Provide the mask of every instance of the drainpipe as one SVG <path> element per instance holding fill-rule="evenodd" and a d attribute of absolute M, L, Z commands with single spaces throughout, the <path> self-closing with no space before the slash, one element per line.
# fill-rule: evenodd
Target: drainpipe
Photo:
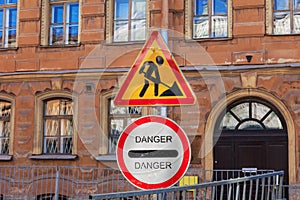
<path fill-rule="evenodd" d="M 168 0 L 162 0 L 161 3 L 161 32 L 160 30 L 163 39 L 168 47 L 168 21 L 169 7 Z M 162 106 L 160 110 L 161 110 L 161 114 L 160 115 L 164 117 L 167 117 L 167 108 L 166 106 Z"/>

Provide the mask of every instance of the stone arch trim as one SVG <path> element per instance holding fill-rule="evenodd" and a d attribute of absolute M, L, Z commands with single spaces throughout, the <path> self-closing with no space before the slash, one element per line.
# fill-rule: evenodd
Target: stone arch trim
<path fill-rule="evenodd" d="M 296 155 L 297 155 L 296 150 L 296 134 L 293 119 L 289 111 L 283 102 L 275 96 L 270 93 L 256 89 L 247 89 L 245 90 L 241 90 L 231 93 L 227 95 L 213 107 L 209 115 L 205 128 L 205 139 L 204 144 L 202 149 L 205 155 L 204 162 L 205 162 L 204 167 L 207 170 L 213 170 L 213 138 L 215 125 L 219 116 L 227 106 L 240 99 L 243 97 L 248 96 L 256 97 L 265 100 L 274 106 L 281 114 L 286 123 L 287 127 L 288 139 L 288 154 L 289 176 L 289 184 L 293 184 L 296 183 L 296 162 L 297 164 Z"/>

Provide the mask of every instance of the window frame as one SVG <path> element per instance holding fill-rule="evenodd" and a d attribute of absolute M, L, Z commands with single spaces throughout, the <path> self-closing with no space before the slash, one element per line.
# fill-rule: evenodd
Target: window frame
<path fill-rule="evenodd" d="M 16 48 L 18 43 L 19 24 L 19 13 L 20 1 L 18 0 L 17 3 L 6 3 L 2 5 L 0 5 L 0 9 L 4 10 L 3 11 L 2 27 L 0 27 L 0 28 L 2 32 L 2 41 L 0 41 L 0 49 Z M 16 26 L 14 27 L 8 27 L 9 19 L 8 20 L 7 10 L 16 8 Z M 16 34 L 14 40 L 13 45 L 9 45 L 9 35 L 7 32 L 11 31 L 9 30 L 15 30 Z"/>
<path fill-rule="evenodd" d="M 110 139 L 109 136 L 110 132 L 109 128 L 110 124 L 108 124 L 109 120 L 110 102 L 109 104 L 110 99 L 114 99 L 116 95 L 116 91 L 115 90 L 111 90 L 109 91 L 103 92 L 100 97 L 100 113 L 101 113 L 100 117 L 101 121 L 100 124 L 102 133 L 100 133 L 100 140 L 99 153 L 100 157 L 96 158 L 97 160 L 104 161 L 115 161 L 115 153 L 111 154 L 109 151 L 109 143 Z M 142 107 L 142 112 L 141 117 L 147 115 L 155 114 L 156 115 L 160 113 L 159 108 L 161 107 L 150 106 L 152 107 L 144 107 L 146 106 Z M 107 156 L 109 157 L 104 157 Z"/>
<path fill-rule="evenodd" d="M 75 159 L 77 156 L 77 142 L 78 138 L 77 129 L 78 120 L 77 116 L 78 110 L 78 101 L 77 97 L 73 94 L 69 92 L 63 91 L 48 91 L 50 92 L 43 93 L 36 96 L 35 101 L 35 108 L 36 112 L 35 119 L 34 145 L 33 150 L 33 155 L 42 155 L 40 156 L 31 156 L 32 159 Z M 60 154 L 62 153 L 54 154 L 50 154 L 44 153 L 43 149 L 44 137 L 44 129 L 43 131 L 44 123 L 44 105 L 45 101 L 53 99 L 69 99 L 73 101 L 73 127 L 72 142 L 72 154 Z"/>
<path fill-rule="evenodd" d="M 42 0 L 42 6 L 41 27 L 41 45 L 44 46 L 49 46 L 53 47 L 58 46 L 58 47 L 67 46 L 76 46 L 80 45 L 81 21 L 81 15 L 82 1 L 84 0 L 69 0 L 71 1 L 60 0 L 53 2 L 50 1 L 52 0 Z M 53 44 L 52 41 L 51 33 L 52 19 L 52 6 L 57 6 L 59 5 L 63 5 L 63 13 L 64 13 L 62 25 L 63 27 L 63 42 L 60 44 Z M 68 16 L 67 9 L 67 5 L 74 4 L 78 2 L 78 25 L 77 23 L 78 29 L 77 41 L 78 42 L 69 44 L 67 39 L 66 41 L 68 30 L 67 32 L 68 25 L 66 17 Z"/>
<path fill-rule="evenodd" d="M 61 131 L 62 126 L 61 124 L 61 120 L 71 120 L 72 122 L 72 130 L 71 141 L 73 137 L 74 128 L 73 123 L 73 113 L 70 115 L 56 114 L 58 115 L 50 114 L 51 115 L 47 114 L 46 115 L 47 103 L 52 101 L 59 100 L 59 113 L 61 110 L 61 102 L 65 100 L 70 101 L 73 103 L 73 100 L 68 98 L 64 98 L 58 97 L 60 98 L 47 99 L 43 101 L 44 103 L 43 108 L 44 106 L 43 113 L 43 154 L 55 154 L 53 155 L 60 154 L 64 154 L 69 155 L 73 153 L 65 153 L 65 148 L 63 148 L 62 143 L 61 145 L 63 139 L 66 138 L 70 138 L 70 134 L 68 137 L 63 135 Z M 58 134 L 53 136 L 50 136 L 46 134 L 46 122 L 49 120 L 57 120 L 58 122 Z M 48 153 L 46 149 L 47 149 L 46 145 L 47 141 L 47 139 L 51 139 L 51 137 L 54 141 L 56 139 L 58 141 L 57 148 L 58 153 Z M 71 106 L 74 107 L 73 105 Z M 72 145 L 73 147 L 73 142 Z"/>
<path fill-rule="evenodd" d="M 150 18 L 150 14 L 149 10 L 150 10 L 149 6 L 150 6 L 149 0 L 145 0 L 146 4 L 146 8 L 145 13 L 146 11 L 145 18 L 146 23 L 145 26 L 145 39 L 143 40 L 132 40 L 130 39 L 131 31 L 130 26 L 131 22 L 135 20 L 130 19 L 131 13 L 129 13 L 128 18 L 128 39 L 125 41 L 114 41 L 114 24 L 115 20 L 114 19 L 115 12 L 114 5 L 115 7 L 114 0 L 106 0 L 106 42 L 109 43 L 113 43 L 120 44 L 144 42 L 146 40 L 147 36 L 147 31 L 149 28 L 149 24 L 150 24 L 149 20 Z M 129 7 L 131 10 L 131 4 L 132 0 L 129 0 Z"/>
<path fill-rule="evenodd" d="M 6 94 L 7 93 L 0 93 L 0 99 L 3 101 L 9 102 L 11 105 L 10 123 L 10 127 L 9 144 L 9 149 L 8 154 L 0 154 L 0 160 L 11 160 L 13 155 L 13 151 L 14 147 L 13 148 L 14 140 L 14 128 L 15 110 L 15 100 L 14 96 Z"/>
<path fill-rule="evenodd" d="M 293 12 L 298 12 L 293 9 L 293 1 L 295 0 L 288 0 L 289 2 L 289 9 L 285 10 L 280 10 L 276 11 L 274 10 L 275 0 L 266 0 L 266 33 L 269 35 L 279 36 L 284 35 L 298 35 L 300 34 L 300 30 L 298 33 L 294 33 L 294 16 Z M 290 28 L 289 26 L 290 30 L 289 33 L 280 33 L 276 34 L 274 31 L 274 16 L 275 12 L 279 12 L 278 13 L 282 12 L 286 12 L 290 13 Z M 298 11 L 300 15 L 300 8 Z M 292 15 L 293 17 L 291 17 Z"/>
<path fill-rule="evenodd" d="M 195 16 L 194 14 L 195 10 L 196 0 L 186 0 L 185 3 L 185 34 L 186 40 L 224 40 L 231 39 L 232 37 L 232 0 L 227 0 L 227 36 L 223 37 L 212 37 L 211 34 L 212 29 L 211 28 L 211 24 L 213 23 L 209 23 L 209 27 L 208 29 L 209 33 L 208 37 L 200 37 L 198 38 L 194 37 L 194 27 L 193 29 L 194 24 L 193 21 Z M 208 17 L 210 22 L 212 17 L 217 15 L 212 15 L 212 9 L 208 9 Z M 212 0 L 208 0 L 208 6 L 212 7 Z"/>

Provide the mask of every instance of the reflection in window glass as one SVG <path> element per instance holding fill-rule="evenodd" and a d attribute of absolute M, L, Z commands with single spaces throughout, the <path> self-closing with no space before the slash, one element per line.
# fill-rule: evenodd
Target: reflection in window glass
<path fill-rule="evenodd" d="M 264 128 L 259 122 L 251 120 L 247 121 L 246 121 L 241 124 L 240 125 L 238 128 L 240 130 L 263 130 Z"/>
<path fill-rule="evenodd" d="M 274 10 L 288 10 L 289 8 L 289 0 L 275 0 L 274 3 Z"/>
<path fill-rule="evenodd" d="M 77 3 L 64 3 L 57 5 L 55 4 L 51 6 L 51 18 L 50 31 L 49 44 L 52 45 L 74 44 L 78 44 L 78 33 L 79 11 L 79 4 Z"/>
<path fill-rule="evenodd" d="M 11 125 L 10 121 L 11 113 L 11 103 L 6 101 L 0 101 L 0 155 L 5 155 L 9 154 L 9 149 L 10 133 Z"/>
<path fill-rule="evenodd" d="M 216 15 L 223 14 L 227 14 L 227 0 L 213 0 L 213 13 Z"/>
<path fill-rule="evenodd" d="M 274 18 L 274 34 L 287 34 L 291 33 L 290 18 L 290 14 L 286 12 L 277 12 L 279 13 L 275 13 Z"/>
<path fill-rule="evenodd" d="M 109 117 L 108 115 L 109 123 L 108 127 L 109 131 L 109 146 L 108 153 L 115 153 L 116 149 L 117 142 L 119 137 L 122 132 L 130 123 L 134 121 L 138 118 L 142 116 L 142 107 L 129 107 L 115 106 L 112 99 L 110 99 L 109 102 L 110 107 L 109 110 Z"/>
<path fill-rule="evenodd" d="M 144 0 L 116 0 L 115 3 L 114 11 L 113 38 L 114 42 L 119 42 L 134 41 L 145 40 L 146 34 L 146 1 Z"/>
<path fill-rule="evenodd" d="M 270 108 L 264 105 L 259 103 L 253 102 L 251 107 L 252 109 L 252 118 L 260 120 L 271 110 Z"/>
<path fill-rule="evenodd" d="M 225 116 L 223 118 L 220 124 L 220 130 L 234 130 L 235 128 L 238 124 L 238 120 L 232 116 L 233 115 L 229 112 L 227 112 Z"/>
<path fill-rule="evenodd" d="M 17 33 L 16 29 L 17 21 L 17 4 L 16 6 L 17 1 L 0 1 L 0 48 L 3 47 L 7 48 L 8 47 L 15 47 L 16 45 L 16 37 Z"/>
<path fill-rule="evenodd" d="M 264 123 L 266 127 L 266 128 L 271 129 L 283 129 L 281 122 L 278 116 L 273 112 L 264 120 Z"/>
<path fill-rule="evenodd" d="M 195 0 L 194 8 L 193 27 L 193 37 L 194 39 L 201 38 L 216 38 L 227 37 L 228 35 L 228 4 L 227 0 Z"/>
<path fill-rule="evenodd" d="M 280 119 L 276 114 L 271 108 L 263 104 L 256 102 L 251 101 L 247 102 L 241 103 L 227 111 L 221 120 L 219 128 L 221 130 L 251 130 L 272 129 L 284 129 Z"/>
<path fill-rule="evenodd" d="M 44 145 L 43 152 L 46 154 L 72 154 L 72 149 L 73 143 L 72 145 L 73 125 L 73 104 L 72 100 L 68 99 L 55 99 L 51 100 L 45 101 L 44 108 Z"/>
<path fill-rule="evenodd" d="M 240 119 L 242 119 L 240 120 L 246 119 L 250 117 L 249 114 L 249 103 L 243 103 L 241 104 L 240 104 L 234 107 L 234 109 L 233 107 L 231 111 Z"/>

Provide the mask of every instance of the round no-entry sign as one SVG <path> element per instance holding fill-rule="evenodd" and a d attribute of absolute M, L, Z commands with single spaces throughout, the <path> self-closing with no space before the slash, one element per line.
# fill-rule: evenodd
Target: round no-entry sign
<path fill-rule="evenodd" d="M 142 189 L 148 189 L 165 188 L 173 185 L 182 178 L 189 166 L 191 155 L 190 143 L 184 131 L 173 121 L 167 118 L 156 116 L 147 116 L 138 119 L 128 126 L 121 134 L 117 146 L 117 159 L 120 170 L 126 179 L 135 186 Z"/>

